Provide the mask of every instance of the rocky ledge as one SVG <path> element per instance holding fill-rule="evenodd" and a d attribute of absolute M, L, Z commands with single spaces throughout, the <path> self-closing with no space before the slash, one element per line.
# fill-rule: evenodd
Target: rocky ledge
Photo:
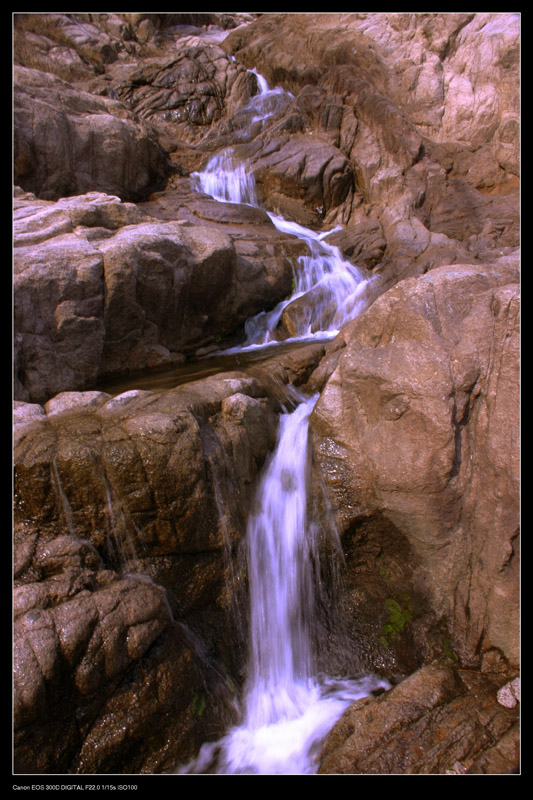
<path fill-rule="evenodd" d="M 391 680 L 392 690 L 356 702 L 342 717 L 325 744 L 319 769 L 322 774 L 509 774 L 519 770 L 519 239 L 520 17 L 511 13 L 393 13 L 213 14 L 57 13 L 14 14 L 14 561 L 15 773 L 159 773 L 173 770 L 232 723 L 246 663 L 247 577 L 241 548 L 256 484 L 274 441 L 288 382 L 320 396 L 311 420 L 315 517 L 324 528 L 334 525 L 341 544 L 340 583 L 328 574 L 337 612 L 321 629 L 320 667 L 327 672 L 374 670 Z M 372 283 L 363 311 L 331 341 L 160 389 L 156 380 L 203 354 L 242 340 L 244 322 L 292 293 L 294 261 L 305 252 L 301 239 L 278 231 L 266 211 L 322 232 Z M 230 150 L 251 167 L 259 206 L 218 202 L 199 192 L 194 176 L 213 155 Z M 262 91 L 262 75 L 276 91 L 259 118 L 254 105 Z"/>

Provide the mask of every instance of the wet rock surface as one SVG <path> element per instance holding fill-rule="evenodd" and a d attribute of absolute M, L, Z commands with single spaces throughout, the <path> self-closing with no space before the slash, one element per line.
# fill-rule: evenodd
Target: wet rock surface
<path fill-rule="evenodd" d="M 320 632 L 324 669 L 376 670 L 394 681 L 394 689 L 360 701 L 345 713 L 327 741 L 319 770 L 325 774 L 509 774 L 519 770 L 519 496 L 519 15 L 510 13 L 363 13 L 255 14 L 205 13 L 16 13 L 14 20 L 14 563 L 15 771 L 34 773 L 154 773 L 172 771 L 232 723 L 246 656 L 246 579 L 242 543 L 258 477 L 273 445 L 288 382 L 321 395 L 311 420 L 314 486 L 313 509 L 324 528 L 337 528 L 345 562 L 335 581 L 336 623 Z M 218 201 L 199 191 L 195 176 L 214 154 L 230 151 L 250 166 L 260 207 L 323 233 L 372 282 L 364 312 L 327 345 L 315 344 L 178 386 L 156 382 L 193 356 L 240 340 L 245 320 L 291 294 L 294 262 L 306 250 L 300 239 L 277 230 L 263 209 Z M 301 309 L 296 302 L 282 316 L 283 335 L 291 335 Z"/>
<path fill-rule="evenodd" d="M 503 444 L 519 441 L 518 376 L 517 268 L 502 264 L 495 269 L 460 265 L 437 268 L 422 278 L 406 280 L 379 298 L 367 312 L 345 328 L 341 336 L 345 346 L 315 408 L 312 424 L 316 458 L 334 504 L 340 531 L 352 532 L 360 520 L 383 514 L 406 536 L 418 560 L 414 583 L 432 596 L 432 606 L 438 616 L 447 619 L 453 647 L 465 665 L 477 666 L 485 648 L 498 647 L 511 663 L 518 664 L 519 601 L 515 574 L 518 525 L 518 451 Z M 504 602 L 506 610 L 504 627 L 498 604 Z M 494 392 L 495 368 L 498 376 L 498 391 Z"/>
<path fill-rule="evenodd" d="M 366 698 L 353 705 L 343 716 L 329 736 L 318 774 L 512 774 L 518 772 L 519 756 L 519 723 L 516 709 L 510 710 L 498 703 L 497 692 L 501 679 L 442 665 L 427 665 L 389 691 L 377 698 Z"/>
<path fill-rule="evenodd" d="M 15 409 L 16 512 L 15 535 L 15 630 L 17 759 L 36 770 L 117 771 L 124 760 L 135 768 L 172 762 L 191 755 L 206 724 L 217 727 L 230 711 L 231 683 L 222 677 L 225 671 L 237 677 L 243 665 L 245 621 L 240 619 L 244 576 L 237 557 L 258 472 L 275 437 L 277 402 L 261 382 L 234 372 L 164 393 L 134 391 L 113 397 L 101 392 L 61 393 L 44 405 L 17 403 Z M 63 740 L 60 733 L 62 715 L 86 715 L 87 722 Z M 168 746 L 169 730 L 164 720 L 170 716 L 175 736 Z M 150 714 L 159 719 L 147 742 Z M 150 684 L 157 687 L 157 697 L 148 702 Z M 129 731 L 126 741 L 115 739 L 120 729 Z"/>

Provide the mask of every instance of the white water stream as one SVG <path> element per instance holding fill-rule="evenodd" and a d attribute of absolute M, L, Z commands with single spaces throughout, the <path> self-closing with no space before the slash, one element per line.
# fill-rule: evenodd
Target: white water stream
<path fill-rule="evenodd" d="M 310 467 L 308 452 L 308 422 L 318 397 L 295 396 L 299 404 L 294 411 L 281 415 L 277 446 L 264 471 L 247 531 L 247 553 L 250 600 L 250 634 L 248 675 L 244 693 L 242 723 L 229 731 L 223 739 L 203 745 L 197 759 L 179 771 L 183 773 L 254 774 L 311 774 L 317 771 L 317 760 L 324 738 L 345 709 L 356 700 L 380 688 L 390 688 L 387 682 L 372 675 L 346 681 L 316 676 L 312 632 L 316 617 L 314 580 L 319 557 L 315 525 L 308 518 Z M 313 336 L 332 337 L 342 325 L 357 315 L 365 283 L 362 273 L 342 258 L 338 250 L 324 243 L 321 235 L 271 214 L 271 219 L 278 228 L 306 240 L 310 254 L 301 258 L 296 274 L 294 295 L 275 309 L 249 321 L 247 347 L 261 345 L 275 338 L 275 329 L 286 306 L 303 296 L 309 301 L 305 312 L 299 315 L 298 339 Z M 221 201 L 257 204 L 253 180 L 243 164 L 236 163 L 229 152 L 214 157 L 203 172 L 195 175 L 198 188 Z M 269 93 L 263 80 L 256 104 Z"/>
<path fill-rule="evenodd" d="M 234 352 L 274 342 L 278 340 L 332 339 L 345 324 L 356 317 L 364 307 L 369 286 L 375 279 L 366 277 L 362 271 L 343 258 L 339 249 L 322 240 L 332 231 L 319 233 L 267 211 L 275 227 L 282 232 L 296 236 L 307 244 L 308 253 L 298 259 L 294 271 L 294 286 L 292 295 L 270 311 L 261 313 L 247 321 L 245 328 L 247 338 L 244 344 L 227 352 Z M 231 149 L 227 149 L 211 158 L 204 170 L 193 174 L 192 179 L 196 188 L 221 202 L 239 203 L 259 207 L 253 175 L 244 163 L 235 159 Z M 283 89 L 269 90 L 263 77 L 257 75 L 260 92 L 250 101 L 256 114 L 252 120 L 266 119 L 275 113 L 276 98 L 283 96 Z M 290 324 L 293 334 L 290 338 L 276 330 L 285 311 L 290 314 Z"/>
<path fill-rule="evenodd" d="M 308 453 L 308 421 L 318 396 L 302 399 L 294 412 L 281 415 L 277 446 L 261 480 L 254 511 L 249 520 L 247 532 L 247 553 L 250 600 L 250 650 L 242 722 L 217 742 L 204 744 L 197 759 L 181 771 L 185 773 L 252 774 L 314 774 L 323 739 L 346 708 L 353 702 L 376 690 L 390 688 L 386 681 L 373 675 L 346 680 L 315 676 L 315 656 L 311 647 L 313 625 L 316 617 L 314 575 L 319 556 L 314 527 L 307 514 L 310 467 Z"/>

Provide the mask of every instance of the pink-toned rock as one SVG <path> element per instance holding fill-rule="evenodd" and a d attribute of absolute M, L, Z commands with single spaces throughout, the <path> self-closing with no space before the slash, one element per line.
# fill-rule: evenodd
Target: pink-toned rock
<path fill-rule="evenodd" d="M 495 697 L 500 683 L 493 678 L 446 666 L 430 665 L 419 670 L 388 692 L 376 698 L 367 698 L 356 703 L 346 712 L 330 734 L 325 746 L 319 774 L 511 774 L 519 771 L 518 716 L 516 711 L 502 708 Z"/>
<path fill-rule="evenodd" d="M 48 73 L 22 67 L 14 67 L 14 182 L 44 199 L 57 199 L 64 196 L 96 191 L 117 195 L 123 199 L 137 201 L 147 198 L 152 191 L 162 187 L 169 175 L 169 162 L 154 133 L 132 116 L 123 116 L 123 106 L 119 110 L 120 117 L 113 114 L 113 103 L 78 90 L 71 85 Z"/>
<path fill-rule="evenodd" d="M 189 217 L 158 220 L 148 216 L 135 206 L 103 193 L 91 193 L 54 202 L 38 200 L 31 194 L 19 194 L 16 199 L 14 283 L 16 399 L 45 401 L 58 392 L 90 388 L 107 375 L 167 365 L 182 359 L 182 353 L 212 342 L 217 337 L 232 332 L 250 316 L 272 306 L 290 292 L 293 271 L 288 257 L 302 249 L 296 238 L 279 234 L 265 214 L 258 211 L 254 220 L 234 206 L 233 216 L 212 220 L 202 212 L 199 199 Z"/>
<path fill-rule="evenodd" d="M 358 520 L 382 514 L 406 536 L 418 560 L 416 574 L 419 588 L 429 596 L 436 614 L 448 620 L 454 649 L 465 664 L 476 665 L 483 651 L 497 647 L 512 664 L 517 664 L 519 635 L 518 534 L 519 519 L 518 298 L 517 272 L 510 265 L 482 267 L 454 266 L 437 268 L 422 278 L 405 280 L 377 300 L 365 314 L 345 328 L 339 339 L 347 346 L 337 354 L 337 366 L 324 388 L 311 420 L 315 455 L 335 506 L 336 517 L 342 531 L 348 531 Z"/>

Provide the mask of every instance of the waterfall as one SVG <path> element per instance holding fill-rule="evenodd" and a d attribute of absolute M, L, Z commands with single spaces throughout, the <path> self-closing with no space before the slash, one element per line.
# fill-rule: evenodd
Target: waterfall
<path fill-rule="evenodd" d="M 134 538 L 130 528 L 134 529 L 139 540 L 141 540 L 140 531 L 120 500 L 112 490 L 108 480 L 104 476 L 103 481 L 105 491 L 106 503 L 107 536 L 106 543 L 107 555 L 114 564 L 116 569 L 125 573 L 142 573 L 142 568 Z"/>
<path fill-rule="evenodd" d="M 315 545 L 308 533 L 306 522 L 308 488 L 307 423 L 317 396 L 301 403 L 293 413 L 281 416 L 278 445 L 271 462 L 264 474 L 254 513 L 250 517 L 247 534 L 249 583 L 250 587 L 250 628 L 251 632 L 250 687 L 247 697 L 246 724 L 253 729 L 274 722 L 281 717 L 291 717 L 298 709 L 298 686 L 305 694 L 311 677 L 311 658 L 308 629 L 313 613 L 313 588 L 311 560 Z"/>
<path fill-rule="evenodd" d="M 248 575 L 250 590 L 250 621 L 249 668 L 244 697 L 243 721 L 218 742 L 205 744 L 196 760 L 182 769 L 181 773 L 258 774 L 313 774 L 317 768 L 317 760 L 323 740 L 340 715 L 350 704 L 376 690 L 390 687 L 387 682 L 373 675 L 350 680 L 337 680 L 315 676 L 314 654 L 311 645 L 313 628 L 316 617 L 314 571 L 319 556 L 314 527 L 308 518 L 310 467 L 308 449 L 308 421 L 317 400 L 317 395 L 311 398 L 299 397 L 300 402 L 294 411 L 281 415 L 277 446 L 264 472 L 247 529 Z"/>
<path fill-rule="evenodd" d="M 247 562 L 250 602 L 249 661 L 243 700 L 242 723 L 229 731 L 220 741 L 203 744 L 197 759 L 178 771 L 184 773 L 255 774 L 311 774 L 317 771 L 317 761 L 324 738 L 345 709 L 354 701 L 376 690 L 390 688 L 387 682 L 373 675 L 344 680 L 316 675 L 316 660 L 312 645 L 317 615 L 315 605 L 315 579 L 320 557 L 316 524 L 308 518 L 311 469 L 308 450 L 308 425 L 318 396 L 306 397 L 293 390 L 297 408 L 281 415 L 276 448 L 263 473 L 247 529 Z M 295 320 L 296 338 L 331 337 L 360 311 L 367 282 L 361 271 L 343 259 L 338 249 L 322 241 L 324 236 L 270 213 L 271 220 L 279 230 L 298 236 L 308 244 L 308 254 L 301 257 L 295 270 L 293 295 L 273 310 L 248 320 L 246 347 L 254 347 L 276 339 L 279 320 L 292 303 L 300 302 Z M 257 205 L 253 177 L 228 149 L 210 160 L 204 171 L 193 175 L 196 187 L 220 201 Z M 268 96 L 268 86 L 258 75 L 261 102 Z"/>
<path fill-rule="evenodd" d="M 343 258 L 340 249 L 322 240 L 331 232 L 319 233 L 267 211 L 275 227 L 280 231 L 297 237 L 306 243 L 308 253 L 297 259 L 293 269 L 293 292 L 289 298 L 280 302 L 272 311 L 262 312 L 248 320 L 245 325 L 246 342 L 238 348 L 232 348 L 231 352 L 259 346 L 281 340 L 322 339 L 332 339 L 348 321 L 356 317 L 364 307 L 369 288 L 375 279 L 365 277 L 364 272 Z M 221 202 L 240 203 L 258 207 L 254 178 L 244 163 L 235 159 L 233 151 L 229 149 L 211 158 L 203 171 L 192 174 L 193 186 Z M 280 331 L 278 326 L 284 314 L 288 314 L 292 336 Z"/>
<path fill-rule="evenodd" d="M 59 501 L 59 507 L 64 517 L 64 523 L 73 539 L 77 539 L 76 531 L 72 509 L 68 500 L 61 481 L 56 459 L 53 457 L 50 468 L 51 472 L 52 484 L 57 497 Z"/>
<path fill-rule="evenodd" d="M 222 153 L 211 158 L 205 169 L 202 173 L 193 173 L 193 179 L 197 178 L 197 188 L 221 202 L 241 203 L 257 207 L 257 203 L 254 179 L 248 173 L 244 164 L 233 161 L 232 151 L 223 151 Z"/>

